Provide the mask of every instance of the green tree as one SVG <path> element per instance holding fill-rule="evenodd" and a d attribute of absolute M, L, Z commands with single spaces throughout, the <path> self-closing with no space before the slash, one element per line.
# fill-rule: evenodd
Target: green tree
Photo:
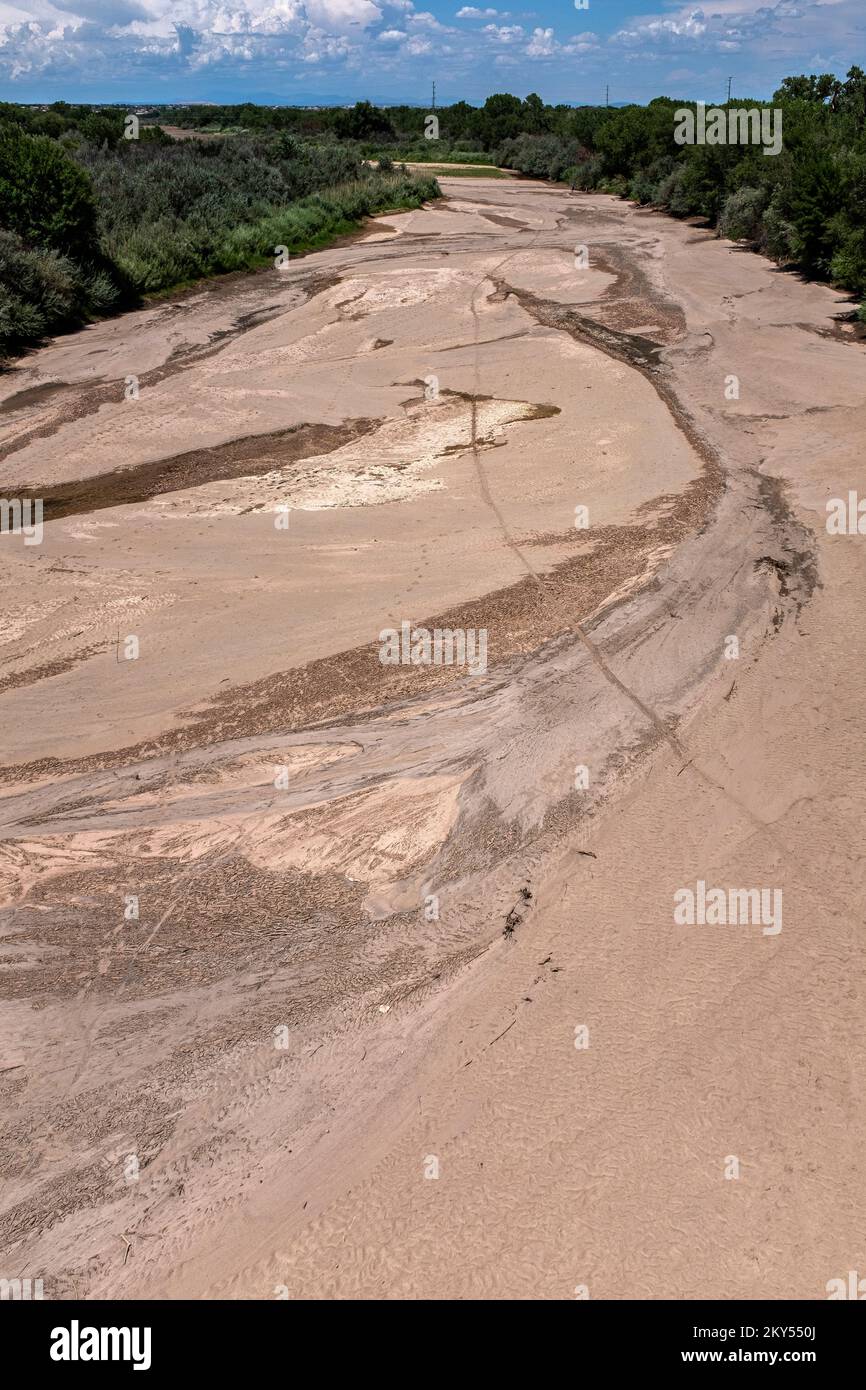
<path fill-rule="evenodd" d="M 50 247 L 76 257 L 86 256 L 94 251 L 96 208 L 91 184 L 85 172 L 48 136 L 29 136 L 14 125 L 0 127 L 0 205 L 5 226 L 19 234 L 26 244 Z"/>
<path fill-rule="evenodd" d="M 841 85 L 833 74 L 805 75 L 785 78 L 774 94 L 773 100 L 780 103 L 789 100 L 801 100 L 821 104 L 837 98 Z"/>
<path fill-rule="evenodd" d="M 838 171 L 829 152 L 821 148 L 808 148 L 800 151 L 792 166 L 791 185 L 787 195 L 785 211 L 795 231 L 794 250 L 807 272 L 828 275 L 835 248 L 834 216 L 840 210 L 842 193 Z"/>
<path fill-rule="evenodd" d="M 343 138 L 362 140 L 377 136 L 393 137 L 395 133 L 392 122 L 386 113 L 365 100 L 357 103 L 350 110 L 339 112 L 336 122 L 336 133 Z"/>
<path fill-rule="evenodd" d="M 861 68 L 855 65 L 849 71 L 845 82 L 839 86 L 834 109 L 838 109 L 842 114 L 851 118 L 858 129 L 862 131 L 866 125 L 866 75 Z"/>
<path fill-rule="evenodd" d="M 460 140 L 468 137 L 473 132 L 473 120 L 478 114 L 477 110 L 465 101 L 461 100 L 446 108 L 440 112 L 440 127 L 444 135 L 453 140 Z"/>
<path fill-rule="evenodd" d="M 497 93 L 487 98 L 482 109 L 477 115 L 477 127 L 485 149 L 493 149 L 505 140 L 516 137 L 522 130 L 523 104 L 519 98 L 506 93 Z"/>
<path fill-rule="evenodd" d="M 536 93 L 531 93 L 524 99 L 522 115 L 522 125 L 525 132 L 531 134 L 541 134 L 548 130 L 550 126 L 548 111 L 541 99 Z"/>
<path fill-rule="evenodd" d="M 609 118 L 598 128 L 595 139 L 595 146 L 605 159 L 605 173 L 629 175 L 667 154 L 674 154 L 678 148 L 674 142 L 674 104 L 666 99 L 657 99 L 646 107 L 632 105 L 612 112 Z"/>

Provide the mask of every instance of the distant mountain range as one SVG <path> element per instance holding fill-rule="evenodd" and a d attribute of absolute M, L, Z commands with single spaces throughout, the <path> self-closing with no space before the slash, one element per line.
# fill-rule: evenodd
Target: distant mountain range
<path fill-rule="evenodd" d="M 154 98 L 110 96 L 101 100 L 90 94 L 56 96 L 21 102 L 25 105 L 44 106 L 61 99 L 77 104 L 133 109 L 173 106 L 195 106 L 236 105 L 247 103 L 264 106 L 315 107 L 352 107 L 360 98 L 348 98 L 333 94 L 278 94 L 266 92 L 253 95 L 246 93 L 229 93 L 216 98 L 193 97 L 184 95 Z M 370 95 L 364 98 L 379 107 L 407 106 L 427 110 L 430 102 L 377 95 Z M 438 99 L 436 107 L 443 108 L 461 99 L 456 97 L 450 100 Z M 572 102 L 561 104 L 571 106 L 603 104 L 599 102 Z M 632 103 L 620 101 L 610 103 L 610 107 L 623 107 Z M 484 102 L 468 102 L 473 106 L 482 106 Z"/>

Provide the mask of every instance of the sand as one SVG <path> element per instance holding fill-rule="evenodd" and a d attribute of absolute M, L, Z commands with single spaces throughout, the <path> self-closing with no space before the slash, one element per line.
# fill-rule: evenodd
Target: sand
<path fill-rule="evenodd" d="M 824 1298 L 827 1281 L 866 1261 L 861 1085 L 863 872 L 860 866 L 864 540 L 826 533 L 826 502 L 862 482 L 864 356 L 842 297 L 696 228 L 612 199 L 522 181 L 446 178 L 444 203 L 379 220 L 364 238 L 256 275 L 236 276 L 49 344 L 0 380 L 4 494 L 46 498 L 44 543 L 2 535 L 0 878 L 3 1012 L 2 1273 L 40 1273 L 49 1297 L 675 1298 Z M 378 633 L 405 620 L 488 632 L 487 670 L 381 664 Z M 677 924 L 673 895 L 695 883 L 782 891 L 783 927 Z"/>

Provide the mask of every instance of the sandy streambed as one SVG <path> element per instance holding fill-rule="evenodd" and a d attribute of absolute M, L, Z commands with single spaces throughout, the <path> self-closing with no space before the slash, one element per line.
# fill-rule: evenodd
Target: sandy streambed
<path fill-rule="evenodd" d="M 7 1183 L 0 1225 L 7 1272 L 41 1270 L 52 1294 L 300 1296 L 565 1296 L 588 1281 L 595 1296 L 821 1296 L 823 1281 L 850 1265 L 858 1157 L 847 1136 L 857 1102 L 847 1071 L 862 973 L 852 950 L 860 883 L 849 852 L 862 795 L 819 710 L 831 679 L 833 720 L 860 725 L 849 610 L 864 562 L 855 541 L 828 549 L 822 522 L 828 456 L 838 490 L 854 484 L 864 359 L 832 322 L 840 301 L 695 230 L 614 202 L 529 183 L 458 179 L 444 204 L 386 219 L 389 232 L 61 339 L 25 361 L 0 390 L 4 493 L 46 499 L 42 545 L 4 535 L 0 686 L 7 728 L 0 792 L 6 1126 L 0 1156 Z M 669 904 L 681 883 L 711 878 L 783 886 L 787 917 L 781 936 L 675 929 Z M 486 633 L 486 670 L 381 662 L 379 633 L 404 622 Z M 726 1154 L 740 1154 L 748 1179 L 739 1188 L 722 1178 Z M 833 894 L 816 894 L 814 866 L 833 855 Z M 582 1023 L 594 1041 L 583 1057 L 573 1043 Z M 818 1024 L 832 998 L 836 1029 Z"/>

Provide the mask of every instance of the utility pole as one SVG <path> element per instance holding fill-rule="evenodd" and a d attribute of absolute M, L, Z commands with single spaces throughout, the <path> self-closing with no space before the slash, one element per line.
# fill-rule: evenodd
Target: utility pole
<path fill-rule="evenodd" d="M 729 104 L 731 100 L 731 92 L 732 76 L 728 76 L 727 93 L 727 103 Z"/>

